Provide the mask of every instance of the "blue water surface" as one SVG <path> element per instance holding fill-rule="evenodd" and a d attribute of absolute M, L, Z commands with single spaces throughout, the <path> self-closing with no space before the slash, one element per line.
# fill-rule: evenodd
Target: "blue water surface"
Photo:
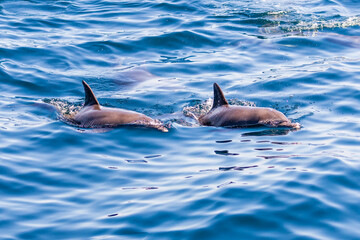
<path fill-rule="evenodd" d="M 0 8 L 0 239 L 254 239 L 360 239 L 360 160 L 359 156 L 360 134 L 360 9 L 358 0 L 336 0 L 223 1 L 219 0 L 189 1 L 166 1 L 58 0 L 54 1 L 32 0 L 1 0 Z M 199 126 L 188 114 L 203 114 L 211 104 L 213 82 L 218 83 L 231 103 L 275 108 L 303 126 L 299 131 L 261 127 L 231 129 Z M 166 133 L 154 129 L 125 127 L 107 131 L 83 129 L 64 123 L 61 116 L 75 113 L 85 100 L 81 80 L 89 83 L 102 105 L 138 111 L 164 122 L 171 129 Z"/>

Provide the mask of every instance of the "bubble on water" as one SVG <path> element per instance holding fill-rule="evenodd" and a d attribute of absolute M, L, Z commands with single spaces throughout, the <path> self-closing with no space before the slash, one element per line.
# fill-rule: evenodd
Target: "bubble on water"
<path fill-rule="evenodd" d="M 207 113 L 211 109 L 213 101 L 211 98 L 208 99 L 202 102 L 198 103 L 194 105 L 185 106 L 183 109 L 183 113 L 185 116 L 197 119 L 201 116 Z"/>
<path fill-rule="evenodd" d="M 44 99 L 43 101 L 48 104 L 52 105 L 56 108 L 59 113 L 60 117 L 62 117 L 66 119 L 71 119 L 79 112 L 83 105 L 71 103 L 65 100 L 61 99 Z"/>

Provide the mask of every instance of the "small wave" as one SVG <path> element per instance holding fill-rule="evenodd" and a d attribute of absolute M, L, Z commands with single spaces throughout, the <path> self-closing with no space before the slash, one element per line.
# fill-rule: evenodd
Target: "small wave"
<path fill-rule="evenodd" d="M 324 20 L 304 21 L 300 21 L 294 25 L 293 26 L 285 24 L 286 25 L 281 25 L 279 26 L 279 30 L 286 33 L 292 33 L 296 32 L 301 33 L 307 32 L 313 34 L 319 31 L 326 29 L 345 28 L 357 26 L 360 26 L 360 17 L 349 17 L 349 18 L 341 20 Z M 271 32 L 271 30 L 269 31 L 265 29 L 264 33 L 265 32 Z"/>
<path fill-rule="evenodd" d="M 360 16 L 353 14 L 341 4 L 336 2 L 330 3 L 330 6 L 325 6 L 319 1 L 289 1 L 285 0 L 280 2 L 262 1 L 260 5 L 258 2 L 246 2 L 232 1 L 212 3 L 213 8 L 211 10 L 214 18 L 218 19 L 221 18 L 229 19 L 234 24 L 257 26 L 261 34 L 272 35 L 277 34 L 306 35 L 316 34 L 316 32 L 328 29 L 344 28 L 360 26 Z"/>

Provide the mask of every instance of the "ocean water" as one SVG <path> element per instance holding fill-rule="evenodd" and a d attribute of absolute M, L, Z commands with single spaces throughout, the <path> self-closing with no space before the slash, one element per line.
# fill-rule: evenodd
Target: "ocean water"
<path fill-rule="evenodd" d="M 360 239 L 360 159 L 359 155 L 360 135 L 360 8 L 357 0 L 201 1 L 166 1 L 60 0 L 56 1 L 30 0 L 1 0 L 0 8 L 0 239 L 292 239 Z M 202 115 L 211 104 L 213 82 L 218 83 L 232 104 L 275 108 L 303 127 L 298 131 L 260 127 L 231 129 L 199 126 L 189 115 Z M 81 80 L 88 82 L 102 105 L 138 111 L 164 122 L 170 129 L 168 133 L 146 128 L 123 127 L 108 131 L 82 129 L 62 121 L 64 115 L 75 113 L 85 100 Z"/>

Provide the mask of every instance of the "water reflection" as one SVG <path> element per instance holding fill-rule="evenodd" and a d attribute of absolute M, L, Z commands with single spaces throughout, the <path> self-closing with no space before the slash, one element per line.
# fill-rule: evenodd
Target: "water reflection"
<path fill-rule="evenodd" d="M 227 143 L 232 142 L 232 140 L 217 140 L 216 143 Z"/>
<path fill-rule="evenodd" d="M 269 151 L 274 149 L 272 148 L 256 148 L 253 150 L 262 151 Z"/>
<path fill-rule="evenodd" d="M 257 165 L 254 165 L 250 166 L 240 166 L 224 167 L 219 167 L 220 172 L 221 171 L 236 170 L 241 171 L 245 169 L 254 168 L 259 166 Z"/>
<path fill-rule="evenodd" d="M 149 163 L 145 160 L 140 159 L 136 159 L 134 160 L 126 160 L 126 162 L 131 163 Z"/>
<path fill-rule="evenodd" d="M 298 155 L 270 155 L 266 156 L 256 156 L 259 157 L 266 159 L 270 159 L 283 158 L 287 158 L 298 157 Z"/>
<path fill-rule="evenodd" d="M 234 183 L 236 182 L 230 181 L 225 183 L 224 183 L 217 186 L 217 188 L 220 188 Z"/>
<path fill-rule="evenodd" d="M 289 132 L 296 131 L 295 129 L 278 129 L 273 128 L 271 129 L 262 130 L 258 131 L 254 131 L 241 134 L 243 135 L 241 136 L 270 136 L 287 135 Z"/>
<path fill-rule="evenodd" d="M 227 150 L 215 150 L 215 152 L 214 150 L 215 154 L 228 156 L 235 155 L 240 155 L 237 153 L 231 153 Z"/>

